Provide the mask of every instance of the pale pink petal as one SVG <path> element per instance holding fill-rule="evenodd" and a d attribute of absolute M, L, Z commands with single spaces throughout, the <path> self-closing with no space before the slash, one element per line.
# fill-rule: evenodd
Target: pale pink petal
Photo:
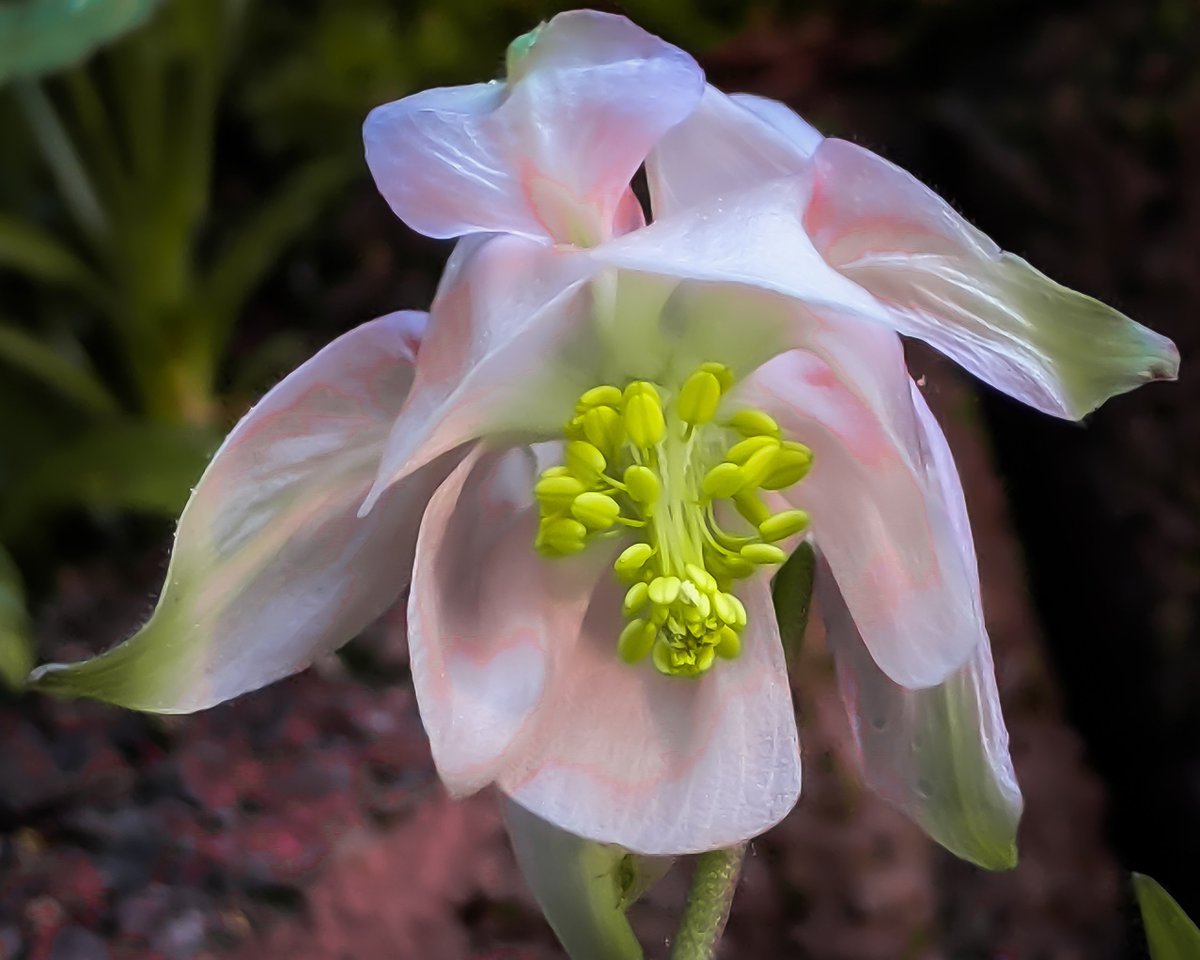
<path fill-rule="evenodd" d="M 745 95 L 729 96 L 709 85 L 699 106 L 660 140 L 645 163 L 654 217 L 659 220 L 695 204 L 709 202 L 716 198 L 731 199 L 739 192 L 767 181 L 800 173 L 823 136 L 783 104 L 764 98 Z"/>
<path fill-rule="evenodd" d="M 959 216 L 952 207 L 905 171 L 855 144 L 832 139 L 824 141 L 812 156 L 816 186 L 803 220 L 817 247 L 831 264 L 887 305 L 898 331 L 926 340 L 989 383 L 1043 412 L 1077 420 L 1110 397 L 1152 380 L 1177 376 L 1179 355 L 1173 343 L 1100 302 L 1055 283 L 1015 255 L 1006 252 Z"/>
<path fill-rule="evenodd" d="M 958 855 L 990 869 L 1010 868 L 1016 864 L 1016 833 L 1023 805 L 1008 750 L 1008 735 L 1001 712 L 989 644 L 985 637 L 966 664 L 940 685 L 921 690 L 909 690 L 893 682 L 875 664 L 826 565 L 822 564 L 818 587 L 830 648 L 835 658 L 842 694 L 850 713 L 867 780 L 874 789 L 911 815 L 932 837 Z M 974 571 L 976 564 L 961 487 L 949 449 L 923 398 L 913 389 L 924 440 L 925 457 L 958 531 L 964 564 Z"/>
<path fill-rule="evenodd" d="M 504 232 L 590 245 L 608 236 L 631 179 L 656 141 L 692 110 L 703 92 L 703 74 L 690 56 L 619 17 L 587 10 L 556 15 L 541 31 L 510 82 L 426 91 L 373 110 L 363 127 L 368 162 L 379 188 L 395 212 L 413 228 L 434 237 L 450 237 L 478 231 Z"/>
<path fill-rule="evenodd" d="M 614 654 L 621 623 L 619 586 L 607 576 L 601 582 L 579 635 L 560 635 L 554 671 L 534 723 L 498 773 L 498 785 L 519 804 L 562 829 L 596 841 L 614 843 L 641 854 L 682 854 L 719 848 L 756 836 L 778 822 L 793 807 L 801 787 L 798 739 L 780 640 L 766 580 L 748 581 L 741 594 L 751 617 L 740 658 L 717 664 L 699 679 L 666 678 L 647 663 L 627 666 Z"/>
<path fill-rule="evenodd" d="M 345 643 L 393 603 L 407 585 L 419 519 L 426 500 L 449 466 L 435 464 L 389 491 L 367 521 L 355 515 L 375 476 L 385 440 L 412 381 L 412 364 L 426 316 L 410 312 L 390 315 L 357 328 L 330 344 L 266 395 L 232 431 L 199 482 L 181 518 L 163 593 L 149 622 L 129 640 L 100 657 L 77 664 L 44 666 L 34 676 L 38 686 L 69 694 L 91 696 L 143 710 L 177 713 L 205 708 L 304 668 L 316 657 Z"/>
<path fill-rule="evenodd" d="M 811 178 L 797 176 L 766 181 L 736 194 L 710 196 L 648 226 L 612 240 L 586 253 L 594 262 L 626 270 L 690 280 L 732 283 L 771 291 L 796 300 L 810 308 L 833 310 L 866 317 L 886 326 L 892 324 L 888 311 L 871 295 L 829 265 L 811 240 L 801 219 L 811 193 Z M 729 324 L 731 342 L 739 337 L 736 323 Z"/>
<path fill-rule="evenodd" d="M 844 307 L 908 335 L 924 339 L 994 386 L 1049 414 L 1079 419 L 1108 398 L 1150 380 L 1176 377 L 1179 359 L 1175 344 L 1095 300 L 1055 283 L 969 225 L 952 207 L 906 172 L 859 146 L 821 136 L 782 105 L 771 101 L 727 98 L 709 89 L 699 109 L 662 140 L 647 163 L 656 217 L 704 204 L 712 195 L 699 230 L 706 241 L 724 234 L 742 246 L 732 253 L 716 241 L 703 244 L 704 270 L 689 275 L 751 283 L 812 303 L 812 245 L 829 264 L 880 301 L 876 308 L 866 309 L 860 299 L 848 299 Z M 775 194 L 783 216 L 799 216 L 812 244 L 775 225 L 763 231 L 763 194 Z M 788 176 L 795 180 L 795 197 L 782 188 L 762 188 L 762 180 Z"/>
<path fill-rule="evenodd" d="M 786 433 L 813 448 L 815 462 L 808 478 L 787 492 L 788 498 L 811 514 L 813 538 L 827 558 L 872 657 L 892 680 L 911 689 L 935 685 L 962 666 L 980 642 L 986 642 L 969 539 L 965 542 L 925 455 L 908 390 L 909 380 L 895 335 L 849 325 L 844 338 L 828 338 L 822 347 L 825 359 L 799 350 L 784 354 L 762 367 L 743 385 L 737 402 L 764 408 L 777 419 Z"/>
<path fill-rule="evenodd" d="M 465 239 L 456 250 L 432 308 L 430 329 L 421 351 L 410 396 L 394 424 L 381 460 L 378 478 L 362 508 L 365 515 L 385 489 L 434 458 L 462 444 L 490 433 L 514 434 L 532 440 L 559 436 L 579 394 L 600 381 L 592 313 L 593 291 L 586 281 L 596 267 L 572 251 L 548 246 L 516 236 L 494 235 L 480 241 Z"/>
<path fill-rule="evenodd" d="M 546 700 L 550 674 L 557 651 L 571 646 L 604 560 L 587 553 L 568 562 L 549 562 L 534 550 L 538 511 L 531 505 L 535 460 L 528 450 L 489 451 L 476 447 L 432 496 L 421 525 L 408 610 L 408 635 L 413 683 L 440 776 L 452 793 L 467 794 L 491 782 L 512 743 L 530 730 Z"/>

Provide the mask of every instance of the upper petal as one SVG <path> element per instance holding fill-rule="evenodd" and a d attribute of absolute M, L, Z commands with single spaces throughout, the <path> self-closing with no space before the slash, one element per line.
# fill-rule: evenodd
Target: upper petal
<path fill-rule="evenodd" d="M 424 327 L 425 314 L 396 313 L 361 326 L 334 341 L 269 392 L 232 431 L 205 472 L 182 514 L 162 596 L 149 622 L 129 640 L 97 658 L 70 665 L 50 664 L 37 670 L 33 680 L 47 690 L 94 697 L 138 709 L 175 713 L 205 708 L 304 668 L 317 656 L 346 642 L 394 602 L 407 583 L 417 525 L 426 500 L 445 469 L 436 465 L 391 491 L 368 520 L 359 520 L 355 513 L 373 480 L 386 436 L 411 384 L 414 354 Z"/>
<path fill-rule="evenodd" d="M 876 663 L 894 682 L 913 689 L 938 684 L 960 667 L 985 638 L 972 550 L 956 524 L 939 480 L 933 477 L 909 393 L 909 380 L 897 336 L 877 328 L 843 319 L 836 334 L 826 336 L 820 355 L 799 351 L 783 354 L 761 368 L 743 385 L 740 400 L 769 411 L 788 434 L 811 447 L 815 457 L 810 475 L 785 495 L 811 514 L 813 536 L 833 571 L 853 617 Z"/>
<path fill-rule="evenodd" d="M 824 260 L 879 300 L 875 310 L 847 301 L 857 313 L 932 344 L 992 385 L 1045 412 L 1078 419 L 1108 398 L 1150 380 L 1176 377 L 1179 359 L 1174 344 L 1096 300 L 1057 284 L 968 224 L 951 206 L 906 172 L 859 146 L 821 136 L 787 108 L 773 101 L 725 97 L 709 88 L 700 107 L 661 141 L 647 164 L 657 218 L 719 195 L 723 207 L 709 218 L 709 232 L 739 237 L 744 249 L 739 259 L 719 260 L 709 276 L 757 284 L 791 296 L 812 296 L 805 282 L 811 258 L 807 243 L 747 228 L 748 210 L 762 201 L 757 186 L 767 178 L 791 175 L 812 187 L 801 199 L 802 227 Z"/>
<path fill-rule="evenodd" d="M 659 141 L 645 163 L 655 219 L 661 219 L 695 204 L 721 197 L 726 198 L 762 182 L 803 172 L 807 159 L 822 140 L 822 135 L 782 103 L 770 99 L 747 95 L 727 95 L 709 85 L 698 107 Z"/>
<path fill-rule="evenodd" d="M 1173 343 L 1096 300 L 1055 283 L 1015 255 L 1006 252 L 960 217 L 947 203 L 902 169 L 854 144 L 832 139 L 824 141 L 813 154 L 814 191 L 803 221 L 817 247 L 831 264 L 886 304 L 898 331 L 927 341 L 994 386 L 1046 413 L 1077 420 L 1109 398 L 1151 380 L 1177 376 L 1179 356 Z"/>
<path fill-rule="evenodd" d="M 621 594 L 614 580 L 605 577 L 577 636 L 559 636 L 560 652 L 535 723 L 498 773 L 498 785 L 521 805 L 566 831 L 649 855 L 694 853 L 727 846 L 760 834 L 784 817 L 796 801 L 800 787 L 799 749 L 790 690 L 767 583 L 762 578 L 747 583 L 742 594 L 750 617 L 741 655 L 692 680 L 663 676 L 646 663 L 629 666 L 615 656 L 616 639 L 621 628 Z"/>
<path fill-rule="evenodd" d="M 836 662 L 840 687 L 860 749 L 867 780 L 875 790 L 911 815 L 934 839 L 958 855 L 989 869 L 1009 868 L 1016 864 L 1016 832 L 1023 805 L 1008 750 L 1009 739 L 1000 707 L 989 642 L 984 638 L 965 665 L 939 685 L 921 690 L 908 690 L 889 679 L 874 662 L 825 563 L 816 581 L 827 628 L 827 640 Z M 939 484 L 963 549 L 963 562 L 973 571 L 976 565 L 962 491 L 946 441 L 921 396 L 913 390 L 932 479 Z"/>
<path fill-rule="evenodd" d="M 645 32 L 623 17 L 589 11 L 572 11 L 558 15 L 542 27 L 508 82 L 429 90 L 373 110 L 363 129 L 368 163 L 380 189 L 395 212 L 413 228 L 432 237 L 450 237 L 480 231 L 507 232 L 588 245 L 609 236 L 631 178 L 657 140 L 693 110 L 705 86 L 702 72 L 691 56 Z"/>

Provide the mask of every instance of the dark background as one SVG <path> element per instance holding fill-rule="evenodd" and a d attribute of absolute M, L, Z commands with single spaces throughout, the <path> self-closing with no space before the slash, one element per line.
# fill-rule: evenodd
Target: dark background
<path fill-rule="evenodd" d="M 1146 956 L 1126 883 L 1129 870 L 1154 875 L 1194 917 L 1200 913 L 1200 387 L 1192 376 L 1200 286 L 1200 8 L 1185 0 L 1069 4 L 965 0 L 724 4 L 678 1 L 630 4 L 624 12 L 696 53 L 717 86 L 781 98 L 826 132 L 860 142 L 913 171 L 1006 248 L 1177 341 L 1184 379 L 1113 400 L 1081 426 L 1050 420 L 970 382 L 919 350 L 913 357 L 959 457 L 979 543 L 987 609 L 1019 776 L 1028 801 L 1019 869 L 990 878 L 935 851 L 889 810 L 854 788 L 853 761 L 817 637 L 796 680 L 806 752 L 806 791 L 796 814 L 755 846 L 723 956 L 1101 958 Z M 497 74 L 506 42 L 555 8 L 535 3 L 251 2 L 203 54 L 180 55 L 197 0 L 175 0 L 84 66 L 37 80 L 95 164 L 79 109 L 78 76 L 91 76 L 115 131 L 117 162 L 142 173 L 127 180 L 123 241 L 98 248 L 78 226 L 38 151 L 14 80 L 0 90 L 0 213 L 54 235 L 145 313 L 136 338 L 111 332 L 89 300 L 51 269 L 19 270 L 0 241 L 0 332 L 15 329 L 105 383 L 117 410 L 85 416 L 47 378 L 0 350 L 0 540 L 20 570 L 28 619 L 12 615 L 0 661 L 20 665 L 27 635 L 40 659 L 81 657 L 126 636 L 147 613 L 162 578 L 172 516 L 217 438 L 262 390 L 331 336 L 384 311 L 427 305 L 447 248 L 410 235 L 375 194 L 360 160 L 359 123 L 369 106 L 436 83 L 469 82 Z M 402 643 L 381 628 L 310 673 L 198 717 L 164 720 L 8 692 L 0 706 L 0 958 L 265 956 L 554 956 L 552 942 L 514 871 L 489 796 L 449 805 L 436 785 L 411 698 Z M 148 295 L 145 277 L 167 269 L 148 259 L 173 229 L 180 259 L 200 273 L 295 171 L 316 171 L 280 203 L 279 228 L 256 236 L 269 254 L 230 313 L 233 328 L 178 394 L 145 374 L 195 346 L 178 335 L 188 304 L 205 303 L 193 278 L 174 299 Z M 140 87 L 120 80 L 163 49 L 186 65 L 162 74 L 169 117 L 191 68 L 211 78 L 209 118 L 191 155 L 211 159 L 192 179 L 212 185 L 189 218 L 158 235 L 154 216 L 173 180 L 121 139 L 122 100 Z M 684 887 L 679 868 L 634 916 L 653 956 Z"/>

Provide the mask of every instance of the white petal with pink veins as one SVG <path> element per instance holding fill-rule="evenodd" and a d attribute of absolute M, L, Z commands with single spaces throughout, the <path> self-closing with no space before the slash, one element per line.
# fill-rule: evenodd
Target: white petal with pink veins
<path fill-rule="evenodd" d="M 40 668 L 33 680 L 45 689 L 95 697 L 138 709 L 174 713 L 198 710 L 262 686 L 307 666 L 314 658 L 345 643 L 392 604 L 407 586 L 418 524 L 427 498 L 450 466 L 435 463 L 387 492 L 368 521 L 355 514 L 376 474 L 385 440 L 412 381 L 412 363 L 425 323 L 425 314 L 399 313 L 365 324 L 337 339 L 271 390 L 235 427 L 203 475 L 181 517 L 164 590 L 150 621 L 129 640 L 97 658 L 70 665 L 54 664 Z"/>
<path fill-rule="evenodd" d="M 697 852 L 727 846 L 760 834 L 784 817 L 795 804 L 800 788 L 800 758 L 793 708 L 778 630 L 765 578 L 749 582 L 740 591 L 750 617 L 740 658 L 720 662 L 699 679 L 662 676 L 648 662 L 630 666 L 616 658 L 616 638 L 622 625 L 618 584 L 606 577 L 599 586 L 578 638 L 560 637 L 562 646 L 539 718 L 498 774 L 498 785 L 521 805 L 563 829 L 597 841 L 618 844 L 639 854 L 664 855 Z"/>
<path fill-rule="evenodd" d="M 514 65 L 508 82 L 429 90 L 372 110 L 364 126 L 367 160 L 379 188 L 398 216 L 418 231 L 434 237 L 452 237 L 474 232 L 504 232 L 590 246 L 630 224 L 628 184 L 654 143 L 692 110 L 703 92 L 703 74 L 690 56 L 622 18 L 592 11 L 572 11 L 557 16 L 539 30 L 531 48 Z"/>

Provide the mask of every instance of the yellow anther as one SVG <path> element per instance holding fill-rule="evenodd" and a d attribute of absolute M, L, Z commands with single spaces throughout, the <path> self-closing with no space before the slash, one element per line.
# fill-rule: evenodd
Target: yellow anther
<path fill-rule="evenodd" d="M 809 515 L 803 510 L 793 509 L 783 511 L 770 517 L 758 525 L 758 532 L 764 541 L 775 541 L 782 540 L 801 532 L 809 526 Z"/>
<path fill-rule="evenodd" d="M 616 573 L 620 576 L 627 579 L 636 577 L 653 554 L 654 550 L 648 543 L 636 543 L 626 548 L 617 558 L 613 566 Z"/>
<path fill-rule="evenodd" d="M 704 372 L 712 374 L 719 382 L 722 394 L 726 392 L 732 387 L 734 381 L 734 374 L 728 367 L 723 364 L 715 362 L 706 362 L 701 365 L 700 370 Z"/>
<path fill-rule="evenodd" d="M 594 407 L 604 406 L 619 407 L 623 398 L 622 391 L 618 387 L 611 385 L 600 385 L 590 389 L 580 396 L 577 406 L 577 411 L 583 413 Z"/>
<path fill-rule="evenodd" d="M 746 491 L 738 494 L 733 498 L 735 507 L 744 518 L 756 527 L 760 525 L 771 516 L 769 509 L 753 491 Z"/>
<path fill-rule="evenodd" d="M 660 640 L 652 644 L 652 661 L 656 669 L 661 673 L 668 676 L 673 675 L 676 671 L 675 667 L 674 652 L 670 645 Z"/>
<path fill-rule="evenodd" d="M 620 514 L 620 505 L 611 497 L 598 492 L 586 492 L 579 495 L 571 504 L 570 510 L 572 515 L 589 529 L 596 530 L 605 530 L 612 526 Z"/>
<path fill-rule="evenodd" d="M 574 477 L 568 475 L 544 476 L 534 485 L 534 495 L 542 504 L 553 509 L 567 509 L 574 499 L 585 491 L 585 485 Z"/>
<path fill-rule="evenodd" d="M 544 470 L 541 474 L 541 479 L 565 476 L 571 475 L 569 469 L 564 465 L 557 465 Z"/>
<path fill-rule="evenodd" d="M 714 418 L 721 398 L 722 391 L 720 381 L 713 373 L 703 370 L 698 370 L 685 381 L 676 402 L 677 413 L 683 422 L 692 425 L 697 425 L 709 422 Z"/>
<path fill-rule="evenodd" d="M 586 484 L 594 483 L 607 465 L 606 459 L 601 451 L 591 443 L 576 440 L 569 442 L 566 446 L 565 454 L 567 467 L 570 473 Z"/>
<path fill-rule="evenodd" d="M 787 554 L 781 549 L 773 544 L 763 543 L 753 543 L 742 547 L 740 553 L 743 558 L 758 565 L 765 565 L 782 564 L 787 560 Z"/>
<path fill-rule="evenodd" d="M 638 384 L 632 384 L 626 390 L 624 406 L 624 424 L 627 436 L 635 446 L 644 450 L 654 447 L 662 438 L 665 432 L 665 421 L 660 399 L 656 391 L 648 384 L 642 384 L 649 389 L 630 390 Z"/>
<path fill-rule="evenodd" d="M 714 648 L 716 655 L 724 659 L 734 659 L 740 654 L 742 645 L 741 638 L 735 630 L 728 626 L 723 626 L 719 632 Z"/>
<path fill-rule="evenodd" d="M 629 617 L 635 614 L 645 606 L 649 599 L 648 586 L 645 582 L 637 582 L 627 591 L 623 603 L 624 616 Z"/>
<path fill-rule="evenodd" d="M 634 464 L 627 468 L 623 476 L 623 480 L 628 490 L 629 495 L 636 501 L 642 504 L 651 505 L 657 501 L 661 492 L 661 485 L 656 473 L 648 467 Z"/>
<path fill-rule="evenodd" d="M 798 443 L 785 441 L 761 485 L 764 489 L 773 490 L 784 489 L 803 479 L 811 469 L 813 458 L 810 448 Z"/>
<path fill-rule="evenodd" d="M 704 495 L 709 499 L 730 497 L 744 486 L 744 476 L 740 466 L 733 463 L 725 462 L 718 465 L 709 470 L 702 481 L 701 488 Z"/>
<path fill-rule="evenodd" d="M 653 603 L 661 607 L 667 606 L 675 602 L 679 595 L 681 584 L 680 578 L 673 576 L 657 577 L 650 582 L 648 589 L 650 598 Z"/>
<path fill-rule="evenodd" d="M 758 488 L 771 471 L 779 451 L 778 445 L 772 440 L 774 446 L 768 445 L 762 447 L 750 455 L 741 466 L 743 477 L 743 490 L 753 490 Z"/>
<path fill-rule="evenodd" d="M 568 518 L 558 518 L 541 523 L 538 540 L 540 546 L 552 552 L 563 554 L 577 553 L 583 549 L 587 531 L 583 524 L 576 520 Z"/>
<path fill-rule="evenodd" d="M 717 588 L 716 581 L 708 571 L 691 562 L 685 565 L 685 572 L 690 580 L 695 583 L 698 589 L 705 593 L 713 593 Z"/>
<path fill-rule="evenodd" d="M 737 608 L 734 603 L 735 599 L 732 594 L 724 592 L 716 592 L 712 598 L 713 611 L 724 624 L 734 625 L 737 621 Z"/>
<path fill-rule="evenodd" d="M 726 460 L 740 465 L 746 463 L 754 455 L 765 449 L 773 451 L 779 451 L 780 443 L 774 436 L 764 436 L 760 435 L 747 438 L 739 442 L 729 449 L 726 454 Z"/>
<path fill-rule="evenodd" d="M 733 625 L 739 630 L 745 627 L 748 621 L 747 613 L 744 606 L 738 597 L 731 593 L 727 595 L 734 607 L 735 611 L 735 620 Z"/>
<path fill-rule="evenodd" d="M 712 667 L 715 657 L 715 651 L 712 645 L 704 645 L 697 652 L 694 664 L 694 673 L 698 675 L 704 673 Z"/>
<path fill-rule="evenodd" d="M 778 438 L 780 433 L 777 422 L 763 411 L 751 409 L 737 411 L 729 420 L 729 425 L 744 437 L 770 436 Z"/>
<path fill-rule="evenodd" d="M 610 406 L 597 406 L 587 411 L 582 417 L 582 428 L 585 439 L 601 450 L 616 453 L 624 439 L 624 430 L 621 416 L 616 409 Z"/>
<path fill-rule="evenodd" d="M 626 663 L 633 664 L 643 660 L 650 652 L 654 644 L 657 633 L 657 628 L 654 624 L 641 619 L 636 619 L 628 623 L 622 631 L 618 640 L 618 655 Z"/>

